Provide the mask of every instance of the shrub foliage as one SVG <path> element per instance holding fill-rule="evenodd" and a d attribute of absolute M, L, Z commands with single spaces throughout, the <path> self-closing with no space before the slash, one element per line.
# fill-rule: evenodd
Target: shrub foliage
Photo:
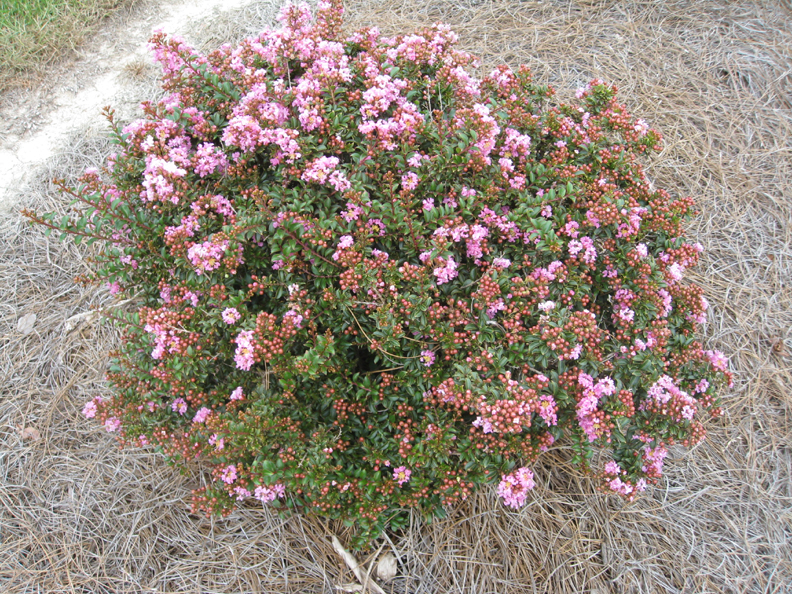
<path fill-rule="evenodd" d="M 403 524 L 411 507 L 431 517 L 486 483 L 496 484 L 506 506 L 521 507 L 535 483 L 530 463 L 559 440 L 574 451 L 574 461 L 601 478 L 604 489 L 632 498 L 660 476 L 668 443 L 692 444 L 704 438 L 703 416 L 720 414 L 716 388 L 731 380 L 723 354 L 705 350 L 694 334 L 708 307 L 700 288 L 683 280 L 684 270 L 696 263 L 702 248 L 684 241 L 681 225 L 692 212 L 693 202 L 653 188 L 641 168 L 640 158 L 659 146 L 660 136 L 615 100 L 615 88 L 597 80 L 578 90 L 573 104 L 557 102 L 551 88 L 534 83 L 527 68 L 500 67 L 479 81 L 470 74 L 475 59 L 455 49 L 456 35 L 442 24 L 405 37 L 383 38 L 372 28 L 341 36 L 341 3 L 320 2 L 314 19 L 305 5 L 284 8 L 281 28 L 203 56 L 181 40 L 156 33 L 151 42 L 168 95 L 156 104 L 144 104 L 145 117 L 122 128 L 108 113 L 119 149 L 102 171 L 87 171 L 71 194 L 78 211 L 74 217 L 27 216 L 78 241 L 97 242 L 91 278 L 139 304 L 138 312 L 117 316 L 124 338 L 108 372 L 114 393 L 86 403 L 84 415 L 97 418 L 125 444 L 154 447 L 178 466 L 200 458 L 211 471 L 210 486 L 193 493 L 194 509 L 228 514 L 237 501 L 257 499 L 283 509 L 309 510 L 356 524 L 361 541 Z"/>

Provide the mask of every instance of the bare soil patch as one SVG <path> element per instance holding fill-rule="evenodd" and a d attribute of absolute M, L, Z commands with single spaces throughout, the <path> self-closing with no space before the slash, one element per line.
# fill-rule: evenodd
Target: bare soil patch
<path fill-rule="evenodd" d="M 595 76 L 616 83 L 630 109 L 665 134 L 665 148 L 648 170 L 656 185 L 678 194 L 695 196 L 701 211 L 688 233 L 705 246 L 704 263 L 693 273 L 712 306 L 704 342 L 730 355 L 737 385 L 724 396 L 725 418 L 708 424 L 708 439 L 692 451 L 672 449 L 661 486 L 631 505 L 596 492 L 593 482 L 568 465 L 565 451 L 551 452 L 535 470 L 538 484 L 532 500 L 521 512 L 506 511 L 489 488 L 430 526 L 416 520 L 405 533 L 383 539 L 381 555 L 390 550 L 399 562 L 397 578 L 382 585 L 386 592 L 524 593 L 529 592 L 791 592 L 792 582 L 792 13 L 787 1 L 581 0 L 560 1 L 476 0 L 355 0 L 347 3 L 348 28 L 374 24 L 390 35 L 445 20 L 454 26 L 464 48 L 482 57 L 482 71 L 500 62 L 529 64 L 537 78 L 568 94 Z M 113 328 L 82 314 L 95 307 L 115 307 L 108 293 L 80 288 L 71 279 L 85 269 L 86 252 L 45 237 L 40 229 L 30 229 L 12 210 L 0 225 L 0 583 L 4 592 L 333 592 L 356 579 L 333 548 L 329 534 L 346 535 L 343 526 L 303 517 L 281 519 L 258 507 L 239 510 L 220 522 L 189 515 L 184 502 L 203 479 L 199 468 L 182 477 L 148 451 L 119 451 L 113 439 L 79 415 L 83 402 L 104 391 L 105 354 L 118 340 Z M 96 127 L 65 131 L 47 161 L 30 159 L 24 177 L 6 204 L 39 208 L 66 208 L 47 180 L 75 175 L 109 152 L 96 111 L 87 123 Z M 188 38 L 210 47 L 262 26 L 275 4 L 259 2 L 182 27 Z M 90 56 L 74 70 L 76 81 L 92 68 L 114 74 L 132 115 L 135 99 L 154 93 L 151 72 L 140 54 L 126 66 L 100 62 L 123 53 Z M 123 44 L 154 24 L 142 13 L 109 34 L 108 42 Z M 13 153 L 32 133 L 2 124 L 9 140 L 0 145 Z"/>

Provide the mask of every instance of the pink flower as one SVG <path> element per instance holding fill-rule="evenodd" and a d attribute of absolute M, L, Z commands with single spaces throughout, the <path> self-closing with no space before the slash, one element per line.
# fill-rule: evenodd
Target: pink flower
<path fill-rule="evenodd" d="M 266 503 L 272 501 L 277 498 L 283 498 L 285 495 L 285 486 L 279 483 L 271 486 L 272 487 L 261 485 L 254 490 L 254 497 L 258 499 L 263 503 Z"/>
<path fill-rule="evenodd" d="M 183 398 L 177 398 L 172 402 L 171 407 L 174 412 L 178 412 L 180 415 L 184 415 L 186 413 L 188 406 L 186 402 Z"/>
<path fill-rule="evenodd" d="M 219 171 L 223 171 L 228 167 L 228 162 L 224 153 L 217 147 L 210 143 L 203 143 L 197 148 L 194 158 L 194 170 L 201 178 Z"/>
<path fill-rule="evenodd" d="M 255 362 L 254 353 L 254 332 L 251 330 L 241 332 L 235 339 L 237 346 L 235 354 L 235 361 L 238 369 L 249 370 Z"/>
<path fill-rule="evenodd" d="M 448 196 L 443 199 L 443 204 L 444 204 L 450 208 L 454 209 L 458 207 L 458 203 L 452 196 Z"/>
<path fill-rule="evenodd" d="M 664 461 L 668 453 L 665 447 L 660 445 L 655 448 L 651 448 L 647 446 L 644 449 L 643 460 L 645 463 L 642 467 L 642 471 L 653 477 L 661 477 Z"/>
<path fill-rule="evenodd" d="M 703 352 L 705 355 L 716 370 L 723 371 L 727 371 L 728 367 L 728 358 L 721 352 L 717 350 L 708 350 Z"/>
<path fill-rule="evenodd" d="M 535 485 L 533 474 L 531 470 L 526 467 L 522 467 L 507 475 L 503 475 L 497 490 L 498 494 L 503 500 L 505 505 L 517 509 L 525 504 L 529 490 L 533 489 Z"/>
<path fill-rule="evenodd" d="M 457 265 L 452 256 L 449 256 L 444 266 L 433 269 L 433 273 L 437 278 L 437 284 L 440 285 L 449 282 L 458 276 L 458 272 L 456 271 Z"/>
<path fill-rule="evenodd" d="M 221 266 L 223 257 L 228 247 L 228 241 L 224 240 L 218 243 L 207 241 L 203 243 L 194 245 L 188 250 L 187 254 L 188 258 L 195 268 L 196 274 L 200 275 L 205 272 L 210 272 L 217 269 Z"/>
<path fill-rule="evenodd" d="M 633 486 L 628 482 L 623 481 L 620 477 L 616 477 L 608 483 L 610 489 L 615 492 L 624 495 L 629 495 L 633 490 Z"/>
<path fill-rule="evenodd" d="M 193 307 L 197 307 L 199 300 L 199 294 L 196 293 L 192 291 L 188 291 L 184 294 L 184 298 L 192 303 Z"/>
<path fill-rule="evenodd" d="M 561 231 L 564 234 L 569 236 L 573 238 L 577 238 L 579 234 L 577 230 L 580 226 L 578 222 L 574 221 L 570 221 L 564 225 Z"/>
<path fill-rule="evenodd" d="M 548 426 L 552 426 L 557 424 L 557 413 L 558 407 L 554 399 L 551 395 L 542 395 L 539 399 L 538 412 L 539 416 L 543 419 Z"/>
<path fill-rule="evenodd" d="M 296 328 L 300 328 L 303 320 L 303 316 L 293 309 L 286 312 L 283 317 L 284 321 L 290 321 Z"/>
<path fill-rule="evenodd" d="M 680 281 L 683 277 L 684 268 L 677 263 L 673 263 L 667 270 L 673 282 Z"/>
<path fill-rule="evenodd" d="M 233 491 L 236 496 L 236 500 L 240 502 L 246 498 L 251 496 L 251 492 L 248 490 L 240 486 L 236 486 Z"/>
<path fill-rule="evenodd" d="M 237 478 L 237 473 L 235 465 L 230 465 L 224 469 L 221 474 L 221 480 L 227 484 L 233 483 Z"/>
<path fill-rule="evenodd" d="M 472 423 L 472 425 L 481 429 L 483 433 L 492 433 L 494 429 L 490 420 L 484 418 L 479 415 Z"/>
<path fill-rule="evenodd" d="M 593 264 L 597 257 L 597 252 L 590 237 L 585 236 L 580 238 L 580 240 L 573 239 L 568 245 L 568 249 L 571 256 L 575 256 L 581 251 L 585 250 L 582 257 L 583 261 L 589 264 Z"/>
<path fill-rule="evenodd" d="M 569 353 L 566 358 L 572 360 L 578 360 L 582 352 L 582 348 L 583 348 L 581 344 L 577 344 Z"/>
<path fill-rule="evenodd" d="M 107 432 L 114 432 L 118 431 L 121 427 L 122 424 L 119 418 L 111 417 L 106 420 L 104 425 Z"/>
<path fill-rule="evenodd" d="M 341 214 L 346 221 L 350 222 L 356 220 L 358 220 L 363 213 L 363 209 L 359 206 L 351 202 L 347 202 L 347 210 L 342 212 Z"/>
<path fill-rule="evenodd" d="M 408 173 L 402 176 L 401 180 L 402 186 L 405 190 L 409 191 L 415 189 L 418 185 L 419 179 L 416 173 L 412 172 L 408 172 Z"/>
<path fill-rule="evenodd" d="M 393 478 L 400 486 L 409 481 L 411 474 L 411 470 L 410 470 L 404 466 L 397 467 L 393 471 Z"/>
<path fill-rule="evenodd" d="M 211 413 L 211 409 L 206 407 L 202 407 L 195 415 L 193 419 L 193 423 L 204 423 Z"/>
<path fill-rule="evenodd" d="M 504 258 L 496 258 L 492 260 L 492 265 L 498 268 L 504 269 L 508 268 L 511 264 L 511 260 Z"/>
<path fill-rule="evenodd" d="M 432 365 L 435 361 L 435 357 L 434 353 L 430 350 L 425 350 L 421 352 L 421 358 L 420 356 L 421 361 L 424 365 L 428 367 Z"/>
<path fill-rule="evenodd" d="M 505 303 L 503 299 L 499 299 L 493 303 L 491 303 L 487 309 L 487 314 L 491 319 L 494 318 L 498 311 L 502 311 L 506 309 Z"/>
<path fill-rule="evenodd" d="M 94 418 L 97 412 L 97 406 L 95 401 L 92 400 L 87 402 L 82 409 L 82 413 L 87 419 Z"/>
<path fill-rule="evenodd" d="M 303 173 L 301 179 L 308 181 L 313 181 L 320 184 L 326 183 L 331 173 L 335 170 L 339 163 L 338 157 L 329 157 L 323 156 L 311 162 Z"/>
<path fill-rule="evenodd" d="M 662 309 L 659 315 L 664 318 L 668 316 L 672 309 L 672 298 L 670 294 L 667 290 L 663 289 L 659 289 L 656 294 L 661 298 L 662 302 Z"/>
<path fill-rule="evenodd" d="M 554 309 L 556 305 L 555 302 L 551 301 L 544 301 L 546 302 L 539 303 L 537 306 L 539 310 L 544 312 L 546 313 Z"/>
<path fill-rule="evenodd" d="M 241 386 L 236 388 L 231 392 L 230 396 L 230 400 L 234 401 L 237 400 L 243 400 L 245 396 L 244 395 L 242 387 Z"/>
<path fill-rule="evenodd" d="M 224 449 L 224 439 L 220 437 L 216 434 L 214 434 L 209 437 L 208 442 L 210 445 L 214 445 L 216 450 L 219 451 Z"/>
<path fill-rule="evenodd" d="M 241 318 L 241 314 L 234 308 L 226 308 L 222 313 L 222 317 L 223 321 L 227 324 L 233 324 Z"/>

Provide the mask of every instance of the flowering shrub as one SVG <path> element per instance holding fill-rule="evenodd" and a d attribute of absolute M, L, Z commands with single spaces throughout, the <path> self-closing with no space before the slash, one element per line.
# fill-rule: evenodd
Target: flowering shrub
<path fill-rule="evenodd" d="M 27 213 L 31 219 L 83 241 L 99 242 L 91 278 L 140 303 L 136 313 L 118 317 L 124 339 L 108 373 L 115 394 L 86 403 L 84 415 L 99 420 L 125 444 L 154 446 L 176 465 L 200 458 L 211 470 L 212 484 L 193 493 L 193 509 L 227 514 L 238 501 L 260 500 L 277 507 L 306 510 L 355 523 L 363 540 L 404 524 L 409 507 L 430 516 L 491 482 L 507 506 L 522 507 L 538 479 L 528 467 L 559 439 L 572 448 L 575 461 L 601 478 L 604 489 L 631 499 L 661 475 L 667 444 L 692 444 L 704 438 L 703 416 L 719 414 L 716 387 L 731 380 L 723 354 L 703 349 L 694 332 L 708 310 L 701 288 L 683 281 L 684 270 L 696 264 L 702 247 L 685 242 L 680 224 L 691 214 L 693 202 L 650 187 L 638 159 L 658 147 L 661 136 L 615 101 L 615 88 L 596 80 L 578 91 L 576 104 L 554 103 L 552 89 L 534 83 L 527 68 L 500 67 L 479 81 L 468 73 L 475 60 L 453 47 L 457 37 L 442 24 L 406 37 L 382 39 L 374 28 L 342 37 L 340 4 L 320 2 L 314 20 L 306 6 L 289 6 L 281 13 L 282 28 L 203 56 L 177 38 L 155 34 L 150 45 L 164 72 L 165 100 L 144 106 L 146 117 L 121 128 L 108 113 L 119 148 L 103 171 L 87 171 L 71 194 L 83 208 L 73 219 Z"/>

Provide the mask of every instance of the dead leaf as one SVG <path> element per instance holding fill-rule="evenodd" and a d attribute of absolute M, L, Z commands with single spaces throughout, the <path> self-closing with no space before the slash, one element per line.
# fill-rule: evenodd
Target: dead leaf
<path fill-rule="evenodd" d="M 64 327 L 65 332 L 69 332 L 84 321 L 90 323 L 94 321 L 98 318 L 99 314 L 97 311 L 92 310 L 86 312 L 80 313 L 73 316 L 66 320 Z"/>
<path fill-rule="evenodd" d="M 35 313 L 29 313 L 19 318 L 17 324 L 17 330 L 23 334 L 26 335 L 32 332 L 36 321 L 37 317 Z"/>
<path fill-rule="evenodd" d="M 385 594 L 384 590 L 371 580 L 369 578 L 368 574 L 364 573 L 356 558 L 351 553 L 346 550 L 335 535 L 332 535 L 332 543 L 333 547 L 352 571 L 363 587 L 369 589 L 377 594 Z"/>
<path fill-rule="evenodd" d="M 24 441 L 25 440 L 29 439 L 33 441 L 38 441 L 41 437 L 40 432 L 36 428 L 28 426 L 23 428 L 24 427 L 17 425 L 17 431 Z"/>
<path fill-rule="evenodd" d="M 397 561 L 393 554 L 387 553 L 381 557 L 377 564 L 376 573 L 379 578 L 385 581 L 389 581 L 395 577 L 397 572 Z"/>

